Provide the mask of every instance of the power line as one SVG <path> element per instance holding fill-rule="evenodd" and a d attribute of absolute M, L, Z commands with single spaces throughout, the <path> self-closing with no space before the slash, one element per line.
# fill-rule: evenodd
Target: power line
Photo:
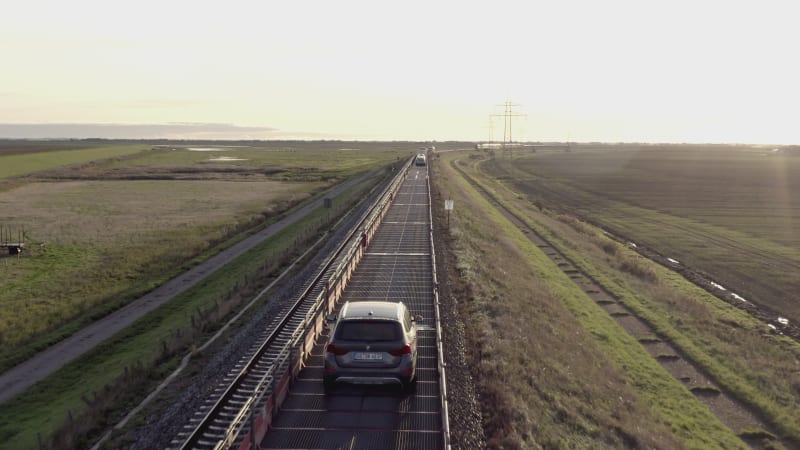
<path fill-rule="evenodd" d="M 504 151 L 513 149 L 512 119 L 515 117 L 524 117 L 527 115 L 514 110 L 515 107 L 521 106 L 521 104 L 512 102 L 507 100 L 502 104 L 495 105 L 504 107 L 504 112 L 501 114 L 492 114 L 491 117 L 504 117 L 504 129 L 502 147 Z"/>

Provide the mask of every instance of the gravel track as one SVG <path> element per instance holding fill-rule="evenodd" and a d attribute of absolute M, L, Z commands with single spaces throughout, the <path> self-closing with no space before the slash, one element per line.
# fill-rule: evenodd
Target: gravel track
<path fill-rule="evenodd" d="M 450 275 L 453 268 L 453 257 L 449 250 L 445 218 L 442 208 L 442 198 L 435 183 L 431 183 L 431 196 L 433 204 L 433 230 L 436 258 L 436 271 L 439 284 L 439 292 L 441 323 L 447 325 L 442 327 L 442 337 L 448 389 L 448 409 L 451 437 L 451 445 L 453 449 L 475 449 L 486 448 L 486 441 L 481 418 L 481 410 L 471 372 L 466 359 L 467 346 L 463 321 L 458 312 L 458 303 L 452 292 L 454 285 L 460 283 L 457 278 L 451 279 Z"/>
<path fill-rule="evenodd" d="M 304 282 L 314 276 L 316 270 L 334 241 L 332 238 L 301 270 L 275 286 L 269 302 L 259 310 L 252 313 L 241 327 L 224 343 L 207 350 L 206 355 L 194 359 L 187 372 L 197 372 L 193 375 L 180 377 L 159 399 L 159 405 L 169 405 L 164 409 L 157 408 L 148 412 L 144 420 L 144 425 L 130 431 L 128 436 L 136 439 L 132 444 L 121 448 L 142 449 L 167 448 L 183 426 L 187 424 L 194 411 L 199 410 L 204 401 L 220 384 L 223 378 L 231 369 L 250 350 L 254 338 L 260 333 L 262 324 L 277 314 L 282 304 L 290 300 L 303 288 Z M 119 444 L 113 444 L 111 448 L 117 448 Z"/>

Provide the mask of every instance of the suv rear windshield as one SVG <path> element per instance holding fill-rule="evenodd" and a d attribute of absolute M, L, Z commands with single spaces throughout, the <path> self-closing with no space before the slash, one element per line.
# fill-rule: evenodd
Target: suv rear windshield
<path fill-rule="evenodd" d="M 340 323 L 338 332 L 336 338 L 343 340 L 354 341 L 389 341 L 400 340 L 402 336 L 399 323 L 392 321 L 377 321 L 373 320 L 365 321 L 352 321 L 348 320 Z"/>

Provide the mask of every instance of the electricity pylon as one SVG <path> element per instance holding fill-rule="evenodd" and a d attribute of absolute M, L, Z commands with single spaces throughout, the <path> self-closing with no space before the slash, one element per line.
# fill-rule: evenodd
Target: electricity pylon
<path fill-rule="evenodd" d="M 499 104 L 495 106 L 504 106 L 504 112 L 501 114 L 492 114 L 493 117 L 504 117 L 504 129 L 502 147 L 504 156 L 506 151 L 512 151 L 513 147 L 512 122 L 512 117 L 523 117 L 527 115 L 513 111 L 513 108 L 521 105 L 517 103 L 513 103 L 507 100 L 504 104 Z"/>

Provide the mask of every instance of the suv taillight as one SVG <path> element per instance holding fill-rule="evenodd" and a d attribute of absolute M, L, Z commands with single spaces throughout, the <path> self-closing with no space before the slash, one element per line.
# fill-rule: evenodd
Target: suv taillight
<path fill-rule="evenodd" d="M 334 344 L 330 343 L 332 344 L 328 344 L 326 348 L 326 352 L 331 353 L 335 355 L 343 355 L 348 353 L 348 350 L 339 348 L 337 348 Z"/>
<path fill-rule="evenodd" d="M 394 350 L 389 352 L 392 356 L 401 356 L 405 354 L 411 354 L 411 347 L 409 344 L 405 344 L 402 348 Z"/>

